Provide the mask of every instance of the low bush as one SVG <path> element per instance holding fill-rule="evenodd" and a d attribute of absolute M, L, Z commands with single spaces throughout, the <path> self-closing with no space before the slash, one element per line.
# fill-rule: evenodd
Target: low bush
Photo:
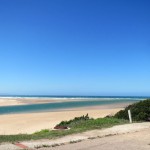
<path fill-rule="evenodd" d="M 146 99 L 148 100 L 144 100 L 133 104 L 128 106 L 128 107 L 125 108 L 125 110 L 122 110 L 117 113 L 116 113 L 114 117 L 121 119 L 128 119 L 128 110 L 131 110 L 132 117 L 133 121 L 150 121 L 150 99 Z"/>
<path fill-rule="evenodd" d="M 80 117 L 75 117 L 74 119 L 67 121 L 63 121 L 56 125 L 57 128 L 57 126 L 62 127 L 60 126 L 65 127 L 71 127 L 75 125 L 80 124 L 82 122 L 84 122 L 88 120 L 94 120 L 88 116 L 88 115 L 87 113 L 84 117 L 84 115 Z"/>

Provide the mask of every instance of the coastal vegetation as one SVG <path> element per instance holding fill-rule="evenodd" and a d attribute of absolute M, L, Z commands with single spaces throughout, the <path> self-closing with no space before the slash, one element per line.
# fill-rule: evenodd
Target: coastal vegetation
<path fill-rule="evenodd" d="M 63 121 L 56 125 L 55 128 L 58 129 L 62 127 L 67 128 L 65 129 L 70 128 L 71 128 L 75 126 L 76 125 L 86 122 L 88 120 L 93 120 L 93 118 L 90 118 L 87 113 L 84 117 L 84 115 L 80 117 L 75 117 L 75 118 L 68 121 Z"/>
<path fill-rule="evenodd" d="M 104 118 L 92 119 L 88 118 L 87 114 L 86 116 L 83 117 L 83 116 L 77 118 L 70 121 L 62 122 L 58 125 L 62 125 L 70 127 L 70 129 L 68 130 L 51 130 L 45 129 L 47 130 L 42 130 L 33 134 L 27 134 L 9 135 L 0 135 L 0 143 L 5 142 L 14 142 L 28 140 L 46 139 L 52 139 L 63 136 L 75 133 L 80 133 L 89 130 L 95 129 L 99 129 L 111 127 L 115 125 L 118 125 L 127 123 L 128 121 L 121 119 L 114 118 L 112 117 L 108 118 Z"/>
<path fill-rule="evenodd" d="M 132 116 L 133 121 L 150 121 L 150 99 L 146 99 L 148 100 L 144 100 L 133 104 L 128 106 L 123 110 L 122 110 L 117 113 L 116 113 L 114 117 L 121 119 L 128 119 L 128 110 L 131 110 Z"/>

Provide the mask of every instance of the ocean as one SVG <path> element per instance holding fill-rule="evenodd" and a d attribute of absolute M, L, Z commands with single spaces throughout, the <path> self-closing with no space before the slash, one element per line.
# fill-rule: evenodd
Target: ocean
<path fill-rule="evenodd" d="M 7 114 L 26 113 L 33 112 L 50 111 L 54 111 L 63 109 L 74 108 L 84 107 L 93 106 L 105 105 L 121 103 L 131 102 L 135 102 L 143 100 L 149 98 L 147 97 L 140 97 L 118 96 L 35 96 L 37 95 L 32 96 L 22 95 L 24 96 L 19 96 L 15 95 L 11 96 L 6 95 L 4 96 L 0 96 L 0 98 L 5 99 L 9 99 L 13 98 L 20 99 L 20 98 L 24 99 L 28 98 L 33 99 L 31 98 L 41 99 L 49 98 L 54 99 L 61 99 L 62 101 L 62 102 L 47 103 L 41 104 L 31 104 L 25 105 L 7 106 L 1 106 L 0 109 L 0 114 Z M 64 99 L 70 100 L 68 101 L 64 101 L 63 103 L 63 98 Z M 72 101 L 74 100 L 80 100 L 78 101 Z"/>

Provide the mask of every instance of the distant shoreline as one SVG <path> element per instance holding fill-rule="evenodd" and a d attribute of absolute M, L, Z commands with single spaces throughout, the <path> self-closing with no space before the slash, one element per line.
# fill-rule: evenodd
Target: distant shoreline
<path fill-rule="evenodd" d="M 101 96 L 103 97 L 98 97 L 94 96 L 94 97 L 91 96 L 87 97 L 89 96 L 77 97 L 79 96 L 75 97 L 70 97 L 72 96 L 66 97 L 29 97 L 31 96 L 27 97 L 16 97 L 0 96 L 0 106 L 8 106 L 25 105 L 35 104 L 52 103 L 69 102 L 75 101 L 79 101 L 94 100 L 105 100 L 105 101 L 109 100 L 113 99 L 111 100 L 120 99 L 132 99 L 143 100 L 147 98 L 145 97 L 110 97 L 112 96 L 105 97 Z"/>

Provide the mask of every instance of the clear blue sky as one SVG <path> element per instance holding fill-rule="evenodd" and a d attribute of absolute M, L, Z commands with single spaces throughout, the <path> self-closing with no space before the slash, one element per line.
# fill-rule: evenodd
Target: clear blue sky
<path fill-rule="evenodd" d="M 1 0 L 0 3 L 0 94 L 32 94 L 67 95 L 145 95 L 150 96 L 150 0 L 62 0 Z"/>

